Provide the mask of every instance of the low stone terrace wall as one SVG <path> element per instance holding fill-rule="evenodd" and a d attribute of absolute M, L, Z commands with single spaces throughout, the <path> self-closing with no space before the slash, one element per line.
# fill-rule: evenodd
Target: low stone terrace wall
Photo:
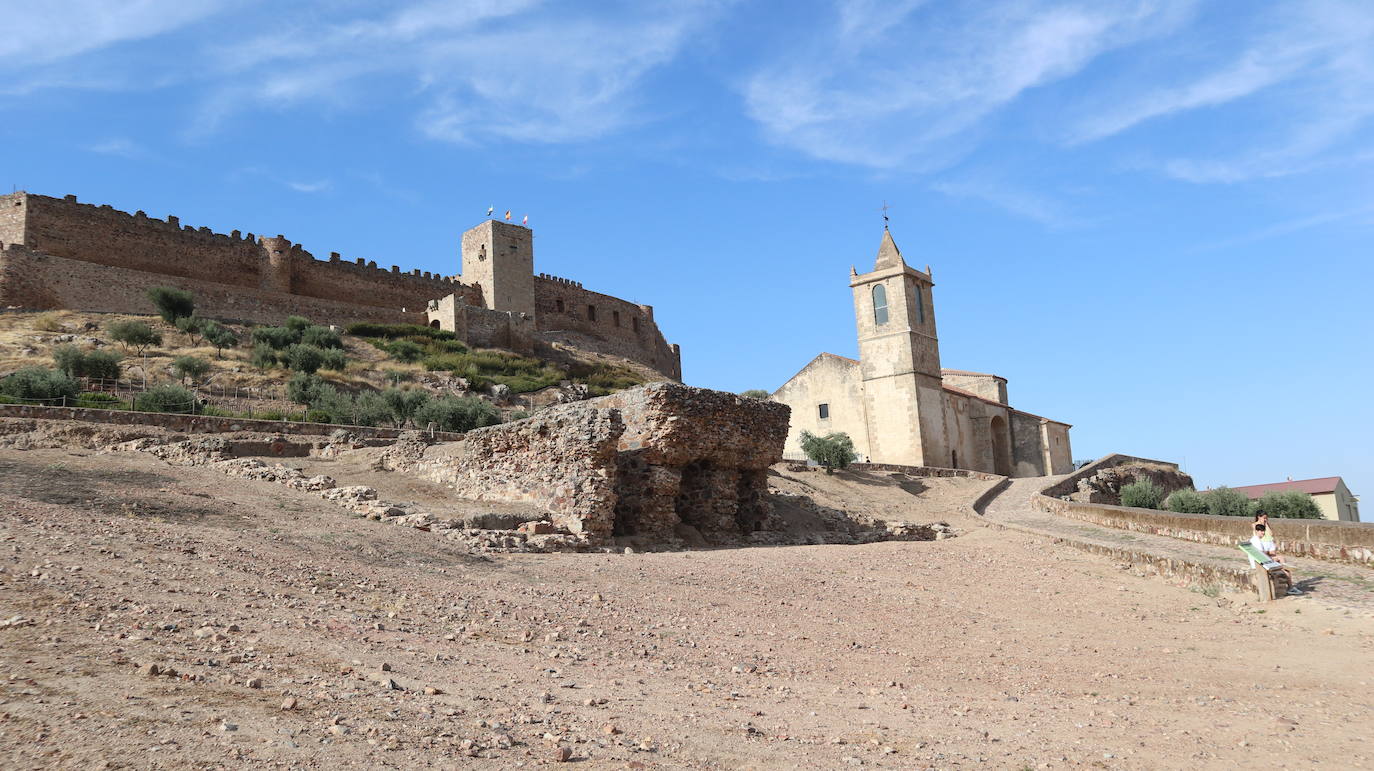
<path fill-rule="evenodd" d="M 243 431 L 316 436 L 327 436 L 341 429 L 363 439 L 396 439 L 405 429 L 236 418 L 199 415 L 28 405 L 0 405 L 0 418 L 22 418 L 48 420 L 65 420 L 122 425 L 150 425 L 186 433 L 223 433 Z M 435 432 L 434 439 L 442 441 L 451 441 L 463 438 L 461 433 Z"/>
<path fill-rule="evenodd" d="M 1195 514 L 1183 514 L 1166 511 L 1063 500 L 1063 496 L 1076 491 L 1078 480 L 1090 476 L 1100 469 L 1135 462 L 1162 463 L 1157 461 L 1116 454 L 1107 456 L 1081 469 L 1032 498 L 1032 504 L 1042 511 L 1103 526 L 1225 546 L 1233 546 L 1253 535 L 1251 518 Z M 1271 521 L 1280 554 L 1374 566 L 1374 523 L 1358 523 L 1303 519 L 1276 519 Z"/>

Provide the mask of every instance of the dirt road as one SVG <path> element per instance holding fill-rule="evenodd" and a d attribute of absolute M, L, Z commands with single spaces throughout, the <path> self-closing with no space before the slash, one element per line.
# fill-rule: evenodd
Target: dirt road
<path fill-rule="evenodd" d="M 248 764 L 282 768 L 533 766 L 580 760 L 585 768 L 1237 768 L 1262 763 L 1281 768 L 1369 768 L 1370 687 L 1374 684 L 1374 629 L 1367 618 L 1235 603 L 1126 573 L 1109 562 L 1023 535 L 980 528 L 960 515 L 950 489 L 817 477 L 805 479 L 829 499 L 916 519 L 938 506 L 964 534 L 951 540 L 640 554 L 470 555 L 425 532 L 346 517 L 334 504 L 277 485 L 243 482 L 202 468 L 173 468 L 144 455 L 38 450 L 0 454 L 0 767 L 167 768 Z"/>

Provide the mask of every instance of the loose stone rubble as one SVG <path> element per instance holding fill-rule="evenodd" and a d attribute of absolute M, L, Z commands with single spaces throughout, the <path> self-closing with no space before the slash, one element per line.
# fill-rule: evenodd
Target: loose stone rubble
<path fill-rule="evenodd" d="M 438 517 L 413 503 L 381 500 L 376 489 L 363 485 L 340 486 L 330 476 L 320 475 L 308 477 L 298 470 L 280 463 L 267 463 L 259 459 L 234 457 L 232 450 L 237 443 L 218 437 L 207 437 L 168 443 L 156 438 L 143 438 L 116 445 L 115 450 L 145 452 L 177 465 L 207 466 L 227 475 L 256 481 L 271 482 L 302 491 L 315 493 L 325 500 L 336 503 L 356 516 L 440 534 L 472 551 L 540 552 L 589 550 L 591 543 L 586 539 L 571 534 L 556 532 L 550 523 L 527 523 L 536 526 L 513 530 L 473 528 L 465 525 L 465 520 Z M 509 516 L 497 514 L 491 518 L 500 520 Z"/>

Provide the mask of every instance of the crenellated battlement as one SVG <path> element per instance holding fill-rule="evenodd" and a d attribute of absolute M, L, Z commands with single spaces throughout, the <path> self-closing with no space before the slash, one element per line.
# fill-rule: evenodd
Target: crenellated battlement
<path fill-rule="evenodd" d="M 583 288 L 583 284 L 573 280 L 550 275 L 546 273 L 541 273 L 537 276 L 544 280 L 565 286 L 579 289 Z"/>

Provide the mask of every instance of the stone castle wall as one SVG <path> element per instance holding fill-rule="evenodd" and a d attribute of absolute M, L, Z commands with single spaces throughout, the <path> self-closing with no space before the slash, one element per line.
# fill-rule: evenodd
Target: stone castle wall
<path fill-rule="evenodd" d="M 600 352 L 617 355 L 646 364 L 677 380 L 682 378 L 679 346 L 667 343 L 654 319 L 652 306 L 637 304 L 583 288 L 580 283 L 546 275 L 535 276 L 535 307 L 538 329 L 542 332 L 570 332 L 579 334 L 577 341 Z"/>
<path fill-rule="evenodd" d="M 321 323 L 346 324 L 364 321 L 383 323 L 424 323 L 423 313 L 334 301 L 304 297 L 281 292 L 108 266 L 39 253 L 18 245 L 7 245 L 0 253 L 0 306 L 37 310 L 75 308 L 100 312 L 150 314 L 155 311 L 145 292 L 150 286 L 172 286 L 193 292 L 200 314 L 229 320 L 276 324 L 295 313 Z"/>
<path fill-rule="evenodd" d="M 516 287 L 534 288 L 534 299 L 490 309 L 476 268 L 471 283 L 427 272 L 380 268 L 374 261 L 342 259 L 336 252 L 323 261 L 281 236 L 262 236 L 234 231 L 227 235 L 183 225 L 175 215 L 162 219 L 79 202 L 74 195 L 62 199 L 20 192 L 0 197 L 0 245 L 20 244 L 32 251 L 23 257 L 8 255 L 10 276 L 17 275 L 16 265 L 40 253 L 66 262 L 35 262 L 38 272 L 12 284 L 0 285 L 0 305 L 140 313 L 152 311 L 141 295 L 152 285 L 174 285 L 197 293 L 204 313 L 238 319 L 274 323 L 295 312 L 319 322 L 341 324 L 362 321 L 425 323 L 428 303 L 452 295 L 475 312 L 467 319 L 473 335 L 468 344 L 531 350 L 537 335 L 556 341 L 559 332 L 570 332 L 574 346 L 639 361 L 674 379 L 681 379 L 680 350 L 666 342 L 653 319 L 652 308 L 583 289 L 576 282 L 532 275 L 531 233 L 523 227 L 488 222 L 502 237 L 492 243 L 490 259 L 514 259 L 496 248 L 518 242 L 520 263 L 499 271 L 514 297 Z M 532 310 L 536 318 L 527 324 L 516 314 Z M 497 279 L 488 276 L 494 293 Z"/>
<path fill-rule="evenodd" d="M 468 301 L 480 302 L 480 289 L 431 273 L 414 270 L 403 274 L 398 265 L 386 270 L 360 258 L 349 263 L 335 253 L 325 262 L 279 236 L 261 239 L 235 231 L 228 235 L 182 225 L 174 215 L 162 220 L 137 212 L 132 215 L 104 206 L 79 203 L 73 195 L 63 199 L 18 193 L 1 197 L 0 242 L 7 244 L 20 242 L 34 250 L 76 261 L 167 277 L 181 278 L 245 290 L 263 289 L 334 303 L 422 313 L 428 300 L 455 292 Z M 341 321 L 331 316 L 320 321 Z M 153 283 L 176 283 L 159 279 Z"/>

